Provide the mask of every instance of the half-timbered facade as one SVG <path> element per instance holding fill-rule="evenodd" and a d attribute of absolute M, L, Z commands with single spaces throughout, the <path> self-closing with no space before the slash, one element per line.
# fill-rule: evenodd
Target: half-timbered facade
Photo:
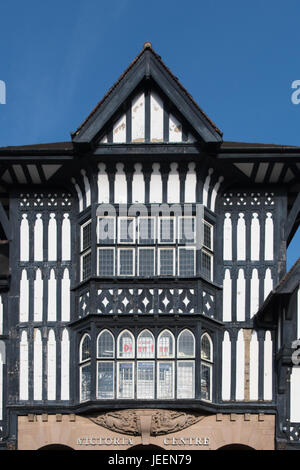
<path fill-rule="evenodd" d="M 71 142 L 0 148 L 1 295 L 0 312 L 0 448 L 36 449 L 58 444 L 77 449 L 129 448 L 140 445 L 150 445 L 168 449 L 214 449 L 237 444 L 257 449 L 300 448 L 300 409 L 296 398 L 300 389 L 300 378 L 296 355 L 300 313 L 299 263 L 286 275 L 286 249 L 299 224 L 300 148 L 224 141 L 221 132 L 199 107 L 147 42 L 141 52 L 72 136 Z"/>

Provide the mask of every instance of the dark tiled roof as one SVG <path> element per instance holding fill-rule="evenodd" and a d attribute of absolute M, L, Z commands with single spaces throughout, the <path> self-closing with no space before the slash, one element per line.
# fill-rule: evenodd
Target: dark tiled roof
<path fill-rule="evenodd" d="M 237 149 L 252 148 L 256 149 L 265 148 L 275 149 L 283 151 L 291 149 L 299 149 L 300 151 L 300 147 L 296 146 L 292 146 L 273 144 L 255 143 L 245 142 L 241 142 L 223 141 L 220 145 L 221 150 L 222 149 L 232 149 L 230 148 Z"/>
<path fill-rule="evenodd" d="M 58 151 L 71 150 L 75 147 L 71 141 L 69 142 L 60 142 L 46 143 L 29 145 L 17 146 L 12 146 L 0 147 L 0 152 L 21 151 L 27 152 L 30 151 L 41 150 L 45 151 L 49 150 L 50 151 L 56 150 Z"/>
<path fill-rule="evenodd" d="M 80 126 L 78 127 L 76 131 L 71 134 L 74 136 L 79 133 L 79 132 L 100 107 L 112 92 L 127 74 L 144 53 L 147 50 L 151 50 L 152 53 L 168 73 L 176 82 L 184 93 L 189 98 L 202 114 L 210 123 L 219 135 L 222 136 L 222 132 L 218 128 L 211 120 L 203 111 L 188 92 L 182 85 L 179 81 L 177 77 L 174 76 L 170 70 L 165 64 L 162 60 L 160 56 L 154 51 L 150 43 L 145 43 L 144 47 L 142 50 L 131 63 L 114 84 L 108 91 L 101 100 L 90 113 Z"/>

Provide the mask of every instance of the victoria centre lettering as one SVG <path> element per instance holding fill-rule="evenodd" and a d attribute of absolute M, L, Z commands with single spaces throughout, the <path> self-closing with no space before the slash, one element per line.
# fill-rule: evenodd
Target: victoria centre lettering
<path fill-rule="evenodd" d="M 124 446 L 133 445 L 133 439 L 124 437 L 120 438 L 114 437 L 83 437 L 81 438 L 77 438 L 77 445 L 81 445 L 90 446 L 88 445 L 97 446 Z M 189 446 L 208 446 L 210 442 L 209 437 L 181 437 L 177 438 L 174 437 L 170 438 L 164 438 L 163 445 L 170 446 L 180 446 L 184 445 Z"/>

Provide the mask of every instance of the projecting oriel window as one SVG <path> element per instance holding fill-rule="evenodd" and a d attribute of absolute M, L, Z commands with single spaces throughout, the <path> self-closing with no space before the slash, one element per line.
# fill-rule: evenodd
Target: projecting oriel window
<path fill-rule="evenodd" d="M 193 399 L 196 395 L 206 401 L 212 401 L 213 348 L 211 339 L 207 332 L 201 336 L 201 354 L 200 363 L 196 363 L 194 334 L 188 329 L 181 330 L 177 337 L 168 329 L 162 330 L 155 339 L 153 331 L 145 329 L 135 335 L 127 329 L 120 332 L 117 327 L 118 333 L 115 337 L 109 329 L 100 330 L 97 338 L 96 379 L 96 397 L 100 400 L 127 399 L 150 400 Z M 90 335 L 85 333 L 80 343 L 79 363 L 80 379 L 80 400 L 85 401 L 91 398 L 91 344 Z M 196 377 L 198 377 L 201 387 L 197 392 L 195 389 Z"/>

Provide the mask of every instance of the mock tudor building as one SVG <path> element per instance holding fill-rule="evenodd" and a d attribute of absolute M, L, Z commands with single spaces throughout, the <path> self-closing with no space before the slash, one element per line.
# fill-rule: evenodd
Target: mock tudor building
<path fill-rule="evenodd" d="M 286 249 L 299 225 L 300 147 L 223 141 L 220 131 L 173 75 L 148 42 L 144 48 L 67 142 L 0 148 L 0 307 L 0 449 L 138 449 L 199 450 L 232 448 L 271 449 L 300 448 L 300 370 L 297 349 L 300 336 L 300 261 L 286 275 Z"/>

